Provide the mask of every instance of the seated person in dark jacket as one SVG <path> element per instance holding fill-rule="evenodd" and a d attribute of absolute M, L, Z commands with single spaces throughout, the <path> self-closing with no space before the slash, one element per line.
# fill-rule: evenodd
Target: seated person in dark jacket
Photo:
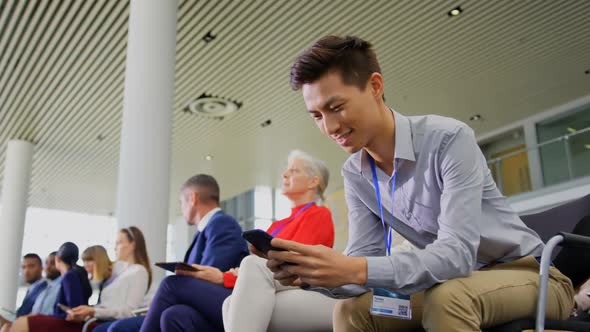
<path fill-rule="evenodd" d="M 184 262 L 191 264 L 196 264 L 215 267 L 223 271 L 239 265 L 242 259 L 249 254 L 246 243 L 241 236 L 242 231 L 236 220 L 231 216 L 224 213 L 219 207 L 220 193 L 218 183 L 211 175 L 199 174 L 188 179 L 181 187 L 180 196 L 181 213 L 189 225 L 197 225 L 197 231 L 192 242 L 185 255 Z M 139 331 L 145 317 L 134 317 L 101 324 L 95 328 L 93 332 L 120 332 Z M 166 285 L 188 277 L 176 276 L 166 277 L 161 284 Z"/>
<path fill-rule="evenodd" d="M 23 277 L 27 284 L 31 285 L 27 291 L 26 295 L 21 305 L 17 311 L 17 317 L 30 314 L 36 299 L 39 295 L 47 286 L 47 282 L 42 277 L 43 268 L 41 259 L 37 254 L 29 253 L 23 257 L 23 261 L 21 266 Z"/>
<path fill-rule="evenodd" d="M 58 293 L 53 315 L 52 316 L 40 315 L 33 315 L 20 318 L 16 320 L 12 327 L 12 331 L 17 332 L 27 332 L 29 331 L 42 332 L 47 330 L 46 322 L 55 319 L 64 319 L 67 315 L 58 305 L 59 303 L 71 308 L 81 305 L 88 305 L 88 300 L 92 293 L 92 289 L 89 282 L 86 271 L 81 267 L 76 265 L 79 255 L 78 247 L 74 243 L 66 242 L 59 249 L 56 255 L 56 266 L 62 275 L 61 287 Z"/>
<path fill-rule="evenodd" d="M 47 282 L 42 277 L 42 271 L 43 269 L 41 259 L 37 254 L 29 253 L 24 256 L 21 266 L 23 278 L 30 286 L 21 305 L 16 312 L 16 317 L 20 317 L 26 315 L 31 314 L 33 306 L 37 298 L 47 287 Z M 10 330 L 12 323 L 0 316 L 0 325 L 1 327 L 0 332 L 6 332 Z"/>

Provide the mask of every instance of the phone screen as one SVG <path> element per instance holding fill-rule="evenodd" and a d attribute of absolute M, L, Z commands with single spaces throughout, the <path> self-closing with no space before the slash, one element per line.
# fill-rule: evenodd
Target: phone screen
<path fill-rule="evenodd" d="M 285 249 L 277 248 L 272 246 L 271 243 L 273 237 L 264 231 L 260 230 L 251 230 L 243 232 L 242 236 L 257 249 L 266 254 L 267 254 L 269 250 L 281 251 L 285 251 Z"/>

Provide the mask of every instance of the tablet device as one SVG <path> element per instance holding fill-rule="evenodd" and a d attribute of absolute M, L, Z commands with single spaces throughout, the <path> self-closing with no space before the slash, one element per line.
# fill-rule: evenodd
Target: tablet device
<path fill-rule="evenodd" d="M 273 237 L 264 231 L 258 229 L 254 230 L 251 230 L 243 232 L 242 237 L 250 243 L 257 249 L 265 254 L 267 254 L 269 250 L 282 251 L 286 251 L 285 249 L 277 248 L 270 245 L 271 241 Z"/>
<path fill-rule="evenodd" d="M 177 270 L 194 271 L 198 271 L 198 269 L 197 269 L 191 265 L 188 264 L 183 262 L 156 262 L 155 265 L 166 270 L 171 272 L 175 272 Z"/>
<path fill-rule="evenodd" d="M 132 314 L 137 317 L 138 316 L 143 316 L 148 311 L 149 307 L 143 307 L 131 311 Z"/>
<path fill-rule="evenodd" d="M 16 320 L 16 313 L 12 311 L 2 307 L 0 307 L 0 318 L 2 318 L 4 320 L 12 323 L 13 322 Z"/>

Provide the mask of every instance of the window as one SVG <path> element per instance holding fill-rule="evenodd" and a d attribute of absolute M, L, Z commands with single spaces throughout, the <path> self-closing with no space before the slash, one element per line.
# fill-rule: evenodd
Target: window
<path fill-rule="evenodd" d="M 493 177 L 502 193 L 507 196 L 529 191 L 531 190 L 531 183 L 528 160 L 528 152 L 524 151 L 526 147 L 523 128 L 519 128 L 498 137 L 491 141 L 481 145 L 481 149 L 486 158 Z"/>
<path fill-rule="evenodd" d="M 540 122 L 536 125 L 537 131 L 537 136 L 539 144 L 547 143 L 540 148 L 540 154 L 543 173 L 543 177 L 545 185 L 550 185 L 573 179 L 578 177 L 590 175 L 590 105 L 578 110 L 557 116 Z M 567 135 L 569 135 L 568 139 L 562 140 L 558 139 Z"/>

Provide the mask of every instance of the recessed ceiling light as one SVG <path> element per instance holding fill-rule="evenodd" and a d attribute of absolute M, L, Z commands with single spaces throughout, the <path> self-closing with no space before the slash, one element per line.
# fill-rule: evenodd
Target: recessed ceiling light
<path fill-rule="evenodd" d="M 463 10 L 462 10 L 461 6 L 458 6 L 448 12 L 448 16 L 450 17 L 454 17 L 459 15 L 461 14 Z"/>
<path fill-rule="evenodd" d="M 576 131 L 577 130 L 571 127 L 567 127 L 566 130 L 571 134 L 575 133 Z"/>
<path fill-rule="evenodd" d="M 470 121 L 477 121 L 482 120 L 482 116 L 478 114 L 476 114 L 470 117 Z"/>
<path fill-rule="evenodd" d="M 208 31 L 206 35 L 202 37 L 202 40 L 206 43 L 208 43 L 214 40 L 217 36 L 212 34 L 212 31 Z"/>
<path fill-rule="evenodd" d="M 213 158 L 213 156 L 209 154 L 205 156 L 204 159 L 208 161 L 211 161 Z"/>
<path fill-rule="evenodd" d="M 585 144 L 584 147 L 589 150 L 590 150 L 590 144 Z"/>

